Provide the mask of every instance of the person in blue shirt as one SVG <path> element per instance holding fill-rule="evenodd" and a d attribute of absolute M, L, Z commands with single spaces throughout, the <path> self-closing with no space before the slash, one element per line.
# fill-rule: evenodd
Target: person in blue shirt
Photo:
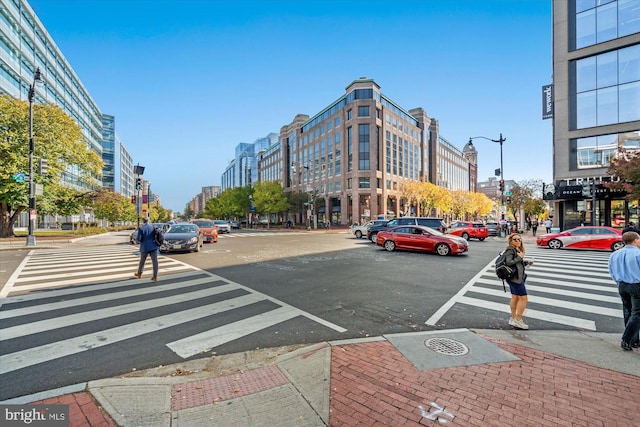
<path fill-rule="evenodd" d="M 640 348 L 640 236 L 637 232 L 629 231 L 622 234 L 622 240 L 625 244 L 625 246 L 612 254 L 609 260 L 609 273 L 618 286 L 619 293 L 621 297 L 623 306 L 623 315 L 625 327 L 621 343 L 621 348 L 628 351 L 634 348 Z"/>
<path fill-rule="evenodd" d="M 149 218 L 144 217 L 143 220 L 143 225 L 139 227 L 136 240 L 139 245 L 140 243 L 140 260 L 137 272 L 133 274 L 137 278 L 141 278 L 144 268 L 147 256 L 150 256 L 152 262 L 153 272 L 151 279 L 153 281 L 157 281 L 158 271 L 158 251 L 159 247 L 155 242 L 153 234 L 154 234 L 154 226 L 149 223 Z"/>

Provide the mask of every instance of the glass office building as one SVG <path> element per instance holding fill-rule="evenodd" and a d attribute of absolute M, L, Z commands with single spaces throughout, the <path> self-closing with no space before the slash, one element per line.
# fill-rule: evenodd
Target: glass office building
<path fill-rule="evenodd" d="M 621 227 L 629 221 L 638 221 L 638 201 L 625 201 L 623 193 L 609 190 L 604 184 L 617 178 L 608 174 L 608 165 L 613 158 L 640 149 L 640 0 L 553 0 L 553 55 L 554 115 L 553 119 L 554 167 L 554 223 L 563 229 L 583 224 L 609 225 Z M 595 195 L 583 195 L 582 188 L 586 183 L 595 188 Z"/>

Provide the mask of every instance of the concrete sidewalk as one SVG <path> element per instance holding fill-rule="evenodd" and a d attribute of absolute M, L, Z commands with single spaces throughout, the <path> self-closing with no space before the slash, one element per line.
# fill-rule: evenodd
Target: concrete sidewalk
<path fill-rule="evenodd" d="M 566 425 L 631 426 L 640 423 L 640 351 L 621 351 L 618 334 L 566 331 L 475 330 L 461 329 L 389 335 L 375 338 L 320 343 L 295 349 L 290 347 L 206 358 L 129 374 L 11 400 L 2 403 L 69 403 L 72 426 L 327 426 L 418 425 L 547 426 Z"/>

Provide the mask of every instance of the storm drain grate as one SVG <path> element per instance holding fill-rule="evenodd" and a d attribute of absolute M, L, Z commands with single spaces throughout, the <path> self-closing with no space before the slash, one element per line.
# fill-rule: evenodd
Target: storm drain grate
<path fill-rule="evenodd" d="M 456 356 L 461 356 L 466 354 L 469 352 L 469 348 L 461 342 L 452 339 L 444 338 L 429 338 L 424 343 L 427 348 L 438 353 L 447 355 Z"/>

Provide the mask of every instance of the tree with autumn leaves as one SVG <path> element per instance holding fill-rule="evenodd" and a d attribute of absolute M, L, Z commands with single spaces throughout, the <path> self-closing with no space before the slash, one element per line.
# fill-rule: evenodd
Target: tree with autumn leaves
<path fill-rule="evenodd" d="M 626 151 L 621 153 L 613 159 L 607 172 L 611 175 L 620 178 L 615 182 L 611 182 L 604 184 L 609 188 L 627 191 L 626 200 L 640 200 L 640 152 L 636 151 Z"/>

